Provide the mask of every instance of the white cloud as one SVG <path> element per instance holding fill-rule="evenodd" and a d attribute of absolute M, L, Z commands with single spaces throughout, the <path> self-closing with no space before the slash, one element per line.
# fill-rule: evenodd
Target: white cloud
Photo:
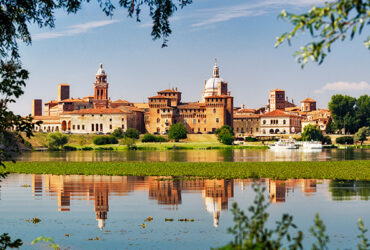
<path fill-rule="evenodd" d="M 56 32 L 48 32 L 36 34 L 33 36 L 33 40 L 37 40 L 50 39 L 61 37 L 72 36 L 83 33 L 85 33 L 92 29 L 109 25 L 115 23 L 122 21 L 120 20 L 104 20 L 100 21 L 95 21 L 79 24 L 73 25 L 66 28 L 65 30 Z"/>
<path fill-rule="evenodd" d="M 328 83 L 321 88 L 322 89 L 315 90 L 315 93 L 319 94 L 324 92 L 327 91 L 338 91 L 336 92 L 343 91 L 363 91 L 370 90 L 370 84 L 364 81 L 358 82 L 360 83 L 352 82 L 346 82 L 338 81 L 340 82 Z"/>
<path fill-rule="evenodd" d="M 196 27 L 218 23 L 228 21 L 235 18 L 239 18 L 253 16 L 259 16 L 267 13 L 273 9 L 280 8 L 281 10 L 285 7 L 307 7 L 307 6 L 323 4 L 326 0 L 261 0 L 255 2 L 217 8 L 204 9 L 197 11 L 201 13 L 201 20 L 197 22 L 191 26 Z"/>

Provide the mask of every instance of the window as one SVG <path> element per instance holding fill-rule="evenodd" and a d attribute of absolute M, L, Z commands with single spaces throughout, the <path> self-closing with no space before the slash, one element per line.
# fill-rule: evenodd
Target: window
<path fill-rule="evenodd" d="M 256 128 L 256 132 L 258 132 L 258 128 Z"/>
<path fill-rule="evenodd" d="M 94 131 L 94 124 L 91 124 L 91 131 Z"/>
<path fill-rule="evenodd" d="M 159 117 L 158 119 L 157 117 L 157 123 L 161 122 L 160 121 Z"/>
<path fill-rule="evenodd" d="M 213 109 L 213 113 L 216 113 L 216 109 Z"/>
<path fill-rule="evenodd" d="M 110 129 L 112 129 L 112 125 L 110 123 Z"/>
<path fill-rule="evenodd" d="M 286 124 L 286 120 L 283 120 L 283 124 L 285 125 Z"/>
<path fill-rule="evenodd" d="M 219 123 L 219 118 L 216 118 L 216 123 Z"/>
<path fill-rule="evenodd" d="M 80 125 L 77 125 L 77 129 L 80 130 Z"/>
<path fill-rule="evenodd" d="M 206 124 L 206 119 L 204 119 L 204 124 Z"/>
<path fill-rule="evenodd" d="M 124 121 L 124 118 L 120 119 L 123 121 Z"/>
<path fill-rule="evenodd" d="M 112 118 L 110 118 L 110 122 L 112 122 Z"/>
<path fill-rule="evenodd" d="M 104 130 L 103 129 L 103 124 L 100 124 L 100 131 Z"/>
<path fill-rule="evenodd" d="M 100 118 L 101 117 L 104 115 L 100 114 Z"/>
<path fill-rule="evenodd" d="M 75 130 L 75 125 L 74 126 L 73 124 L 72 129 Z"/>
<path fill-rule="evenodd" d="M 266 124 L 266 120 L 263 120 L 263 124 L 265 125 Z"/>
<path fill-rule="evenodd" d="M 95 124 L 96 131 L 99 131 L 99 124 Z"/>
<path fill-rule="evenodd" d="M 187 119 L 184 119 L 184 124 L 186 124 L 187 123 Z"/>
<path fill-rule="evenodd" d="M 239 132 L 239 128 L 237 126 L 236 131 Z"/>
<path fill-rule="evenodd" d="M 193 119 L 193 124 L 196 124 L 196 119 Z"/>
<path fill-rule="evenodd" d="M 125 128 L 123 124 L 122 127 L 123 130 Z"/>
<path fill-rule="evenodd" d="M 82 125 L 82 130 L 85 130 L 85 125 Z"/>
<path fill-rule="evenodd" d="M 204 128 L 204 131 L 206 131 L 206 128 Z"/>

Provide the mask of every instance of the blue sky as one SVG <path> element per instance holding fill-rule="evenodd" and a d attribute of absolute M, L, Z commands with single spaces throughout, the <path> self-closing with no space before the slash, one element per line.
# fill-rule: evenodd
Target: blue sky
<path fill-rule="evenodd" d="M 171 87 L 176 87 L 183 92 L 183 101 L 196 101 L 200 99 L 205 80 L 211 76 L 214 58 L 218 61 L 221 77 L 229 83 L 229 89 L 234 97 L 234 106 L 244 104 L 249 108 L 257 108 L 267 104 L 269 89 L 281 88 L 286 90 L 286 95 L 297 103 L 307 97 L 317 99 L 319 108 L 326 108 L 331 95 L 338 93 L 359 96 L 363 94 L 370 94 L 370 61 L 369 52 L 361 42 L 370 34 L 365 28 L 364 34 L 350 42 L 341 42 L 333 46 L 333 51 L 321 66 L 311 63 L 302 70 L 293 57 L 293 52 L 310 40 L 308 35 L 301 35 L 294 40 L 291 47 L 285 44 L 278 48 L 274 48 L 275 38 L 291 28 L 290 24 L 277 19 L 277 15 L 284 9 L 298 13 L 306 11 L 314 4 L 322 4 L 322 0 L 243 0 L 195 0 L 194 3 L 175 13 L 171 21 L 173 31 L 167 48 L 161 48 L 161 41 L 151 41 L 151 19 L 143 17 L 141 24 L 127 17 L 125 10 L 117 8 L 113 17 L 106 17 L 95 3 L 85 4 L 77 15 L 66 15 L 61 12 L 56 13 L 56 28 L 51 30 L 32 27 L 33 41 L 31 46 L 20 45 L 23 65 L 31 72 L 24 95 L 10 108 L 23 115 L 31 113 L 31 99 L 40 98 L 45 102 L 52 99 L 56 99 L 58 83 L 69 83 L 71 87 L 71 96 L 76 98 L 91 95 L 93 91 L 93 84 L 99 63 L 103 63 L 110 84 L 108 93 L 112 99 L 124 99 L 134 102 L 146 102 L 149 96 L 155 95 L 157 91 Z"/>

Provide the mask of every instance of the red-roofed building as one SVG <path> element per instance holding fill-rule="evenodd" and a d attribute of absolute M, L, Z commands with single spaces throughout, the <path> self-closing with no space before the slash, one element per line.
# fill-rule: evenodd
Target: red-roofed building
<path fill-rule="evenodd" d="M 288 113 L 279 109 L 260 115 L 260 131 L 261 129 L 260 136 L 268 136 L 280 134 L 295 134 L 301 132 L 301 122 L 303 118 L 297 115 Z"/>
<path fill-rule="evenodd" d="M 224 82 L 219 76 L 219 69 L 216 64 L 213 69 L 213 77 L 206 81 L 204 90 L 202 94 L 202 102 L 195 102 L 181 103 L 181 93 L 176 89 L 169 89 L 157 92 L 156 96 L 149 97 L 149 112 L 145 117 L 145 122 L 146 130 L 150 133 L 154 133 L 163 134 L 167 133 L 171 125 L 180 122 L 185 125 L 189 133 L 212 133 L 217 129 L 227 124 L 228 125 L 233 126 L 233 98 L 227 90 L 227 82 Z"/>

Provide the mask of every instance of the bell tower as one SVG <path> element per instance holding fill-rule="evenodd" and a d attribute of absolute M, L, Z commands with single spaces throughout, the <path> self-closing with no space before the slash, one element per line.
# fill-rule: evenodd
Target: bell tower
<path fill-rule="evenodd" d="M 100 64 L 99 68 L 96 75 L 96 79 L 94 85 L 94 97 L 95 101 L 94 104 L 95 108 L 107 108 L 108 106 L 108 87 L 109 85 L 107 81 L 107 76 L 103 68 L 103 64 Z"/>

